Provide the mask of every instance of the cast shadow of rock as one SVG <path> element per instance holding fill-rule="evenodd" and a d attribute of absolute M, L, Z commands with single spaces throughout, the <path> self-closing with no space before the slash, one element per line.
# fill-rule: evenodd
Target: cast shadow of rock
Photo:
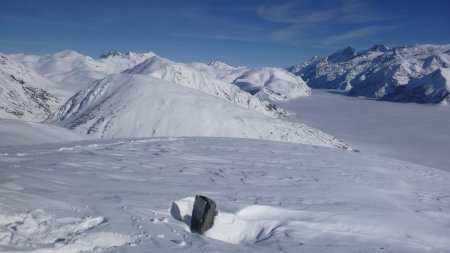
<path fill-rule="evenodd" d="M 178 206 L 174 201 L 170 210 L 170 211 L 173 218 L 184 223 L 189 226 L 190 226 L 192 217 L 191 215 L 186 215 L 188 214 L 182 215 L 182 214 L 179 207 Z"/>
<path fill-rule="evenodd" d="M 184 223 L 190 228 L 192 216 L 193 204 L 195 199 L 192 197 L 186 197 L 188 198 L 180 199 L 182 200 L 172 202 L 172 205 L 170 209 L 170 212 L 173 218 Z"/>

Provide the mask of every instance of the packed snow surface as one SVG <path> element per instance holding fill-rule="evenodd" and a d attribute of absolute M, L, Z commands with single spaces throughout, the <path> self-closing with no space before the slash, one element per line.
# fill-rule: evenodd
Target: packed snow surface
<path fill-rule="evenodd" d="M 200 252 L 387 252 L 450 252 L 450 176 L 449 172 L 400 161 L 365 154 L 307 145 L 244 139 L 220 138 L 150 138 L 84 141 L 19 147 L 0 147 L 0 252 L 83 252 L 87 251 L 120 252 Z M 187 224 L 192 198 L 198 193 L 215 199 L 219 209 L 215 224 L 204 236 L 191 233 Z"/>
<path fill-rule="evenodd" d="M 296 116 L 291 117 L 294 121 L 301 122 L 329 133 L 346 142 L 354 148 L 359 150 L 397 159 L 408 161 L 450 171 L 450 111 L 448 105 L 437 105 L 409 104 L 377 101 L 361 98 L 345 96 L 345 93 L 337 93 L 331 90 L 314 90 L 312 96 L 283 103 L 276 104 L 286 109 Z"/>
<path fill-rule="evenodd" d="M 347 145 L 327 134 L 303 124 L 289 122 L 269 117 L 255 111 L 240 107 L 235 104 L 213 96 L 208 96 L 201 92 L 150 76 L 131 74 L 109 75 L 89 88 L 79 92 L 73 97 L 50 118 L 48 122 L 74 130 L 80 133 L 100 138 L 172 136 L 236 137 L 275 140 L 349 149 Z"/>
<path fill-rule="evenodd" d="M 21 120 L 5 119 L 0 119 L 0 146 L 15 145 L 25 145 L 45 143 L 63 142 L 89 139 L 89 137 L 74 132 L 64 128 L 53 125 L 33 122 L 29 122 Z"/>

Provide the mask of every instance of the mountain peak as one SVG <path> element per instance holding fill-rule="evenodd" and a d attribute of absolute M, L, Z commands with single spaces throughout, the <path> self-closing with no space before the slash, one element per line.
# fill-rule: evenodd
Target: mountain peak
<path fill-rule="evenodd" d="M 115 51 L 109 51 L 108 53 L 104 53 L 100 55 L 101 60 L 102 59 L 106 58 L 119 56 L 123 56 L 124 54 L 117 50 L 113 50 Z"/>
<path fill-rule="evenodd" d="M 345 61 L 349 60 L 353 58 L 357 55 L 356 50 L 356 49 L 350 46 L 347 46 L 347 47 L 333 54 L 328 57 L 328 60 L 332 62 L 338 62 Z"/>
<path fill-rule="evenodd" d="M 374 52 L 386 52 L 390 49 L 384 45 L 380 44 L 376 44 L 370 48 L 369 51 Z"/>
<path fill-rule="evenodd" d="M 230 65 L 221 61 L 215 60 L 216 61 L 211 61 L 208 65 L 212 66 L 213 67 L 231 67 Z"/>

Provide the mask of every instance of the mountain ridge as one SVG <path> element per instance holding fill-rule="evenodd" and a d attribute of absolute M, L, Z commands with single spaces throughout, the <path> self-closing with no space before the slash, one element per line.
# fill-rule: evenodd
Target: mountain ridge
<path fill-rule="evenodd" d="M 286 68 L 291 72 L 304 78 L 307 84 L 313 88 L 320 88 L 344 90 L 349 91 L 349 95 L 366 97 L 389 101 L 428 103 L 447 103 L 450 99 L 450 88 L 446 69 L 450 67 L 450 44 L 444 45 L 437 45 L 426 44 L 388 48 L 382 45 L 377 45 L 357 53 L 350 46 L 327 57 L 318 57 L 304 63 Z M 428 76 L 440 69 L 444 71 L 436 72 L 444 82 Z"/>

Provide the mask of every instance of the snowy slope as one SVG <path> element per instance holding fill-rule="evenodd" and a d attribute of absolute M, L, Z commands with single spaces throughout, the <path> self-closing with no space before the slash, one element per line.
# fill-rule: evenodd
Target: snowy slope
<path fill-rule="evenodd" d="M 36 121 L 41 121 L 48 117 L 57 107 L 61 101 L 63 96 L 61 91 L 57 88 L 55 84 L 39 75 L 26 67 L 10 59 L 7 56 L 0 53 L 0 118 L 21 119 Z"/>
<path fill-rule="evenodd" d="M 263 98 L 268 98 L 274 100 L 287 100 L 310 95 L 311 94 L 311 90 L 301 78 L 292 74 L 284 69 L 276 68 L 254 68 L 244 73 L 235 79 L 233 83 L 243 90 Z"/>
<path fill-rule="evenodd" d="M 363 96 L 384 100 L 406 102 L 433 103 L 445 102 L 449 100 L 448 71 L 450 67 L 450 45 L 419 45 L 393 48 L 389 49 L 381 45 L 376 45 L 357 54 L 355 49 L 349 47 L 325 58 L 315 58 L 305 63 L 287 68 L 292 72 L 304 78 L 310 87 L 317 88 L 348 90 L 350 95 Z"/>
<path fill-rule="evenodd" d="M 168 60 L 158 56 L 153 56 L 153 57 L 134 67 L 124 71 L 124 73 L 131 74 L 147 75 L 171 82 L 200 91 L 207 94 L 219 97 L 232 102 L 242 107 L 247 108 L 261 112 L 267 115 L 281 117 L 285 116 L 284 111 L 278 109 L 268 102 L 263 102 L 257 97 L 252 96 L 249 93 L 242 91 L 237 87 L 231 84 L 216 78 L 213 74 L 203 71 L 199 71 L 191 67 L 187 64 L 179 63 Z"/>
<path fill-rule="evenodd" d="M 256 140 L 220 138 L 141 139 L 103 140 L 23 147 L 0 147 L 0 191 L 2 195 L 0 206 L 0 252 L 7 252 L 194 252 L 334 252 L 339 253 L 376 252 L 416 253 L 423 252 L 449 252 L 450 246 L 450 173 L 409 163 L 363 154 L 313 146 Z M 189 217 L 180 216 L 190 211 L 194 194 L 205 194 L 217 202 L 219 211 L 215 224 L 205 237 L 192 233 L 186 223 Z"/>
<path fill-rule="evenodd" d="M 302 124 L 295 124 L 268 117 L 248 109 L 242 108 L 234 104 L 213 96 L 208 96 L 198 91 L 146 75 L 126 74 L 110 75 L 96 84 L 77 93 L 47 121 L 79 132 L 101 138 L 167 136 L 201 136 L 234 137 L 276 140 L 303 143 L 348 149 L 346 145 L 325 133 Z"/>
<path fill-rule="evenodd" d="M 29 122 L 22 120 L 4 119 L 0 119 L 0 146 L 15 145 L 29 145 L 34 144 L 49 143 L 73 141 L 84 140 L 89 139 L 89 137 L 79 134 L 61 127 L 47 124 L 33 122 Z"/>

